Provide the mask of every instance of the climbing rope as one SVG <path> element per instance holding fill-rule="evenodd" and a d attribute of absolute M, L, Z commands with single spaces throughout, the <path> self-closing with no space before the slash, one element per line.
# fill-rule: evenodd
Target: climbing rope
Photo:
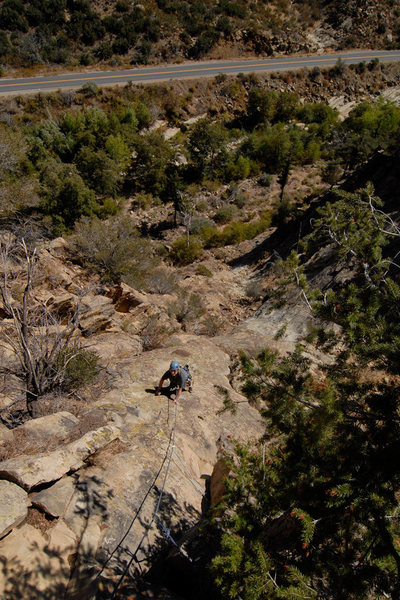
<path fill-rule="evenodd" d="M 178 546 L 171 536 L 169 531 L 162 523 L 158 513 L 164 493 L 167 479 L 171 463 L 175 448 L 175 434 L 177 419 L 177 404 L 175 404 L 175 408 L 174 423 L 170 433 L 168 445 L 166 452 L 163 459 L 162 464 L 152 485 L 149 489 L 138 510 L 128 530 L 114 551 L 119 547 L 128 534 L 143 505 L 163 467 L 169 454 L 169 458 L 162 485 L 155 510 L 151 520 L 146 527 L 142 537 L 113 590 L 110 600 L 115 600 L 118 589 L 119 589 L 134 560 L 138 562 L 136 557 L 155 520 L 160 524 L 163 533 L 168 541 L 172 541 L 177 548 Z M 110 560 L 111 556 L 110 556 L 107 562 Z"/>

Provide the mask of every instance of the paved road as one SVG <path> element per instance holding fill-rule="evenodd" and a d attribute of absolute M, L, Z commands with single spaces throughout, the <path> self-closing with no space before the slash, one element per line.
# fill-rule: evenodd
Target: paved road
<path fill-rule="evenodd" d="M 400 50 L 392 51 L 374 51 L 359 51 L 321 55 L 288 57 L 265 59 L 207 62 L 165 66 L 161 67 L 139 68 L 119 71 L 75 73 L 67 73 L 62 75 L 15 79 L 0 79 L 0 94 L 9 94 L 32 93 L 40 90 L 45 91 L 78 88 L 87 82 L 94 82 L 98 85 L 107 85 L 124 84 L 128 82 L 139 83 L 214 76 L 220 73 L 231 74 L 274 71 L 284 71 L 298 69 L 304 67 L 311 68 L 317 66 L 322 67 L 333 66 L 340 57 L 347 64 L 369 61 L 376 57 L 381 62 L 395 62 L 400 60 Z"/>

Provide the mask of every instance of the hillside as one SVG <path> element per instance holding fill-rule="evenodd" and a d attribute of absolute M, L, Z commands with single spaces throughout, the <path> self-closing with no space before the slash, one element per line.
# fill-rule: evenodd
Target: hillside
<path fill-rule="evenodd" d="M 79 90 L 1 98 L 0 107 L 0 374 L 0 594 L 9 600 L 144 598 L 203 600 L 301 598 L 351 600 L 397 599 L 400 585 L 399 477 L 398 473 L 400 340 L 398 255 L 400 106 L 400 67 L 375 61 L 347 67 L 339 61 L 333 68 L 260 76 L 242 75 L 167 85 L 126 86 L 107 89 L 88 84 Z M 208 26 L 218 18 L 256 29 L 268 11 L 280 17 L 278 32 L 299 30 L 311 10 L 334 31 L 360 31 L 374 46 L 395 31 L 395 7 L 351 4 L 279 4 L 220 3 L 217 15 L 213 4 L 159 3 L 134 8 L 143 28 L 155 28 L 153 18 L 181 33 L 178 16 L 197 7 Z M 194 393 L 184 392 L 179 407 L 166 391 L 156 397 L 155 386 L 173 359 L 190 366 L 194 380 Z M 92 7 L 102 18 L 132 14 L 128 3 Z M 69 17 L 63 25 L 82 22 L 87 5 L 75 3 L 62 8 Z M 55 6 L 21 4 L 17 13 L 25 20 Z M 238 27 L 237 45 L 227 36 L 231 51 L 252 52 Z M 75 58 L 88 49 L 77 33 L 70 49 Z M 182 57 L 201 39 L 204 29 L 178 50 Z M 151 61 L 167 39 L 160 34 L 151 44 Z M 31 30 L 8 36 L 22 43 Z M 377 27 L 384 19 L 387 29 L 379 34 Z M 221 39 L 208 51 L 223 49 Z"/>
<path fill-rule="evenodd" d="M 188 60 L 233 58 L 251 56 L 267 56 L 358 48 L 395 49 L 399 43 L 400 15 L 397 1 L 381 0 L 375 3 L 368 0 L 353 0 L 349 2 L 329 2 L 314 0 L 251 2 L 245 0 L 212 2 L 190 2 L 166 0 L 151 1 L 142 4 L 125 0 L 113 0 L 107 3 L 87 0 L 61 0 L 55 3 L 38 3 L 19 0 L 3 0 L 0 4 L 0 59 L 5 74 L 42 71 L 50 67 L 62 70 L 99 65 L 116 67 Z"/>

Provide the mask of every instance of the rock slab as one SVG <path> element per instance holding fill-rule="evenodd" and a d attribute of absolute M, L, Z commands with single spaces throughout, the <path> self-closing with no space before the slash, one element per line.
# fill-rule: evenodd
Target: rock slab
<path fill-rule="evenodd" d="M 61 517 L 65 512 L 73 494 L 75 487 L 75 480 L 71 477 L 64 477 L 48 488 L 39 492 L 31 499 L 32 505 L 37 507 L 53 517 Z"/>
<path fill-rule="evenodd" d="M 11 482 L 7 481 L 0 481 L 0 537 L 2 537 L 25 520 L 27 513 L 28 505 L 30 504 L 27 493 L 18 486 Z"/>
<path fill-rule="evenodd" d="M 87 433 L 81 438 L 51 452 L 33 456 L 21 456 L 4 461 L 0 463 L 0 479 L 5 479 L 16 483 L 23 488 L 28 491 L 42 484 L 57 480 L 67 473 L 78 470 L 89 456 L 118 437 L 119 431 L 114 425 L 109 425 Z"/>

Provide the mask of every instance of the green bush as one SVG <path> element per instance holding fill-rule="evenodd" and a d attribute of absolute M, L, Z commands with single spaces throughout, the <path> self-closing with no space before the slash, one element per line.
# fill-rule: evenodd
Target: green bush
<path fill-rule="evenodd" d="M 199 264 L 196 269 L 195 274 L 200 276 L 211 277 L 213 276 L 213 273 L 206 267 L 202 264 Z"/>
<path fill-rule="evenodd" d="M 97 85 L 93 82 L 87 81 L 82 87 L 80 91 L 87 97 L 93 97 L 97 96 L 99 89 Z"/>
<path fill-rule="evenodd" d="M 256 171 L 253 161 L 252 162 L 249 157 L 247 157 L 240 155 L 234 159 L 229 159 L 226 166 L 226 170 L 225 179 L 228 181 L 236 180 L 240 180 L 248 178 L 252 172 Z"/>
<path fill-rule="evenodd" d="M 190 233 L 193 234 L 197 234 L 206 226 L 213 226 L 214 224 L 212 220 L 206 217 L 198 216 L 194 216 L 191 221 L 190 228 Z M 196 207 L 198 210 L 198 205 Z"/>
<path fill-rule="evenodd" d="M 196 237 L 192 236 L 189 237 L 189 245 L 185 236 L 175 241 L 171 250 L 170 254 L 170 258 L 173 264 L 180 265 L 186 265 L 191 263 L 201 257 L 203 249 L 203 246 L 200 240 Z"/>
<path fill-rule="evenodd" d="M 59 371 L 60 376 L 61 388 L 67 391 L 71 391 L 88 384 L 92 381 L 99 371 L 99 356 L 96 352 L 78 347 L 70 347 L 59 352 L 56 358 L 54 367 Z"/>
<path fill-rule="evenodd" d="M 114 216 L 118 213 L 119 209 L 117 202 L 113 198 L 107 197 L 96 211 L 96 213 L 99 218 L 104 219 L 110 216 Z"/>
<path fill-rule="evenodd" d="M 258 184 L 264 187 L 269 188 L 271 185 L 273 181 L 273 177 L 271 174 L 267 173 L 262 173 L 258 180 Z"/>
<path fill-rule="evenodd" d="M 247 239 L 252 239 L 267 229 L 271 224 L 271 215 L 267 213 L 258 220 L 247 223 L 239 221 L 228 224 L 220 231 L 215 227 L 206 226 L 201 229 L 199 234 L 206 248 L 216 247 L 220 247 L 239 243 Z"/>
<path fill-rule="evenodd" d="M 224 204 L 217 210 L 213 218 L 216 223 L 223 224 L 230 222 L 236 215 L 237 213 L 236 207 L 228 204 Z"/>
<path fill-rule="evenodd" d="M 239 190 L 233 194 L 233 201 L 234 205 L 240 209 L 244 208 L 246 205 L 248 201 L 248 196 L 243 192 Z"/>
<path fill-rule="evenodd" d="M 204 318 L 200 324 L 201 328 L 201 333 L 210 337 L 212 337 L 220 334 L 224 327 L 225 323 L 223 319 L 215 315 L 209 315 L 205 318 Z"/>
<path fill-rule="evenodd" d="M 61 233 L 63 229 L 72 227 L 79 218 L 84 215 L 88 216 L 93 215 L 98 208 L 98 204 L 96 203 L 94 191 L 89 189 L 82 178 L 77 171 L 74 165 L 68 164 L 64 164 L 54 161 L 49 161 L 41 174 L 41 181 L 43 188 L 42 194 L 43 200 L 42 207 L 44 212 L 52 216 L 55 225 Z"/>

